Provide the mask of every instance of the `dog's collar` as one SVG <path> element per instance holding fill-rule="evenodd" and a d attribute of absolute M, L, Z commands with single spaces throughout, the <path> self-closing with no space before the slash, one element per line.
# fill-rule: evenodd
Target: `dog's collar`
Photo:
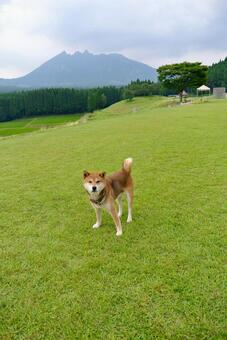
<path fill-rule="evenodd" d="M 102 205 L 105 200 L 105 196 L 106 194 L 105 187 L 100 193 L 98 198 L 96 199 L 94 199 L 90 198 L 90 201 L 95 204 L 98 205 Z"/>

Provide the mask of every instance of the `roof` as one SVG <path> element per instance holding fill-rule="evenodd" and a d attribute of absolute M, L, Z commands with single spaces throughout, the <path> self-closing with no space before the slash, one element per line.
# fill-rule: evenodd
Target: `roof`
<path fill-rule="evenodd" d="M 203 85 L 199 87 L 198 86 L 197 90 L 202 91 L 208 91 L 211 89 L 205 85 Z"/>

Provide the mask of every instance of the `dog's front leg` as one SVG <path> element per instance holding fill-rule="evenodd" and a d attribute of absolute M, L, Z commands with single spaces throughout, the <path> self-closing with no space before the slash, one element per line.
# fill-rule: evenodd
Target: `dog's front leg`
<path fill-rule="evenodd" d="M 122 228 L 121 221 L 117 213 L 114 204 L 112 207 L 111 205 L 110 212 L 110 213 L 115 223 L 116 229 L 117 230 L 116 235 L 118 236 L 122 235 Z"/>
<path fill-rule="evenodd" d="M 101 208 L 96 208 L 95 206 L 94 210 L 95 208 L 96 216 L 96 222 L 93 226 L 94 230 L 96 228 L 99 228 L 101 226 L 102 220 L 101 212 Z"/>

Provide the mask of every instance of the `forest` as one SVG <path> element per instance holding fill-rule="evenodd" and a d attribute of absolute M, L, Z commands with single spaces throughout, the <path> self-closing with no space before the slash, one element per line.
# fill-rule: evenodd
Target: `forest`
<path fill-rule="evenodd" d="M 221 60 L 217 63 L 211 64 L 213 65 L 208 68 L 208 85 L 213 88 L 214 87 L 227 87 L 227 57 L 223 60 Z"/>
<path fill-rule="evenodd" d="M 36 116 L 40 116 L 62 114 L 82 113 L 87 112 L 92 112 L 97 109 L 102 109 L 122 99 L 123 93 L 122 88 L 112 87 L 101 87 L 103 88 L 87 89 L 50 88 L 33 90 L 8 93 L 0 93 L 0 121 L 7 121 L 15 119 Z"/>
<path fill-rule="evenodd" d="M 138 79 L 136 81 L 132 81 L 128 86 L 122 87 L 116 87 L 112 86 L 89 89 L 61 88 L 49 88 L 29 90 L 25 90 L 17 92 L 7 93 L 0 93 L 0 122 L 9 121 L 15 119 L 36 116 L 43 116 L 50 115 L 79 113 L 92 112 L 98 109 L 102 109 L 111 105 L 123 99 L 131 99 L 138 96 L 161 95 L 169 94 L 170 91 L 165 90 L 160 83 L 155 83 L 148 80 L 142 81 Z"/>

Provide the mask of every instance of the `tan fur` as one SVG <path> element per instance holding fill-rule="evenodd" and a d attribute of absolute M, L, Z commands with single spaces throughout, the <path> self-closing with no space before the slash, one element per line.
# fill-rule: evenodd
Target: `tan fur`
<path fill-rule="evenodd" d="M 131 222 L 132 220 L 133 187 L 133 180 L 131 174 L 132 157 L 123 161 L 122 169 L 107 177 L 105 172 L 92 172 L 84 171 L 84 186 L 89 195 L 90 201 L 96 212 L 96 217 L 97 221 L 93 226 L 93 228 L 97 228 L 101 226 L 101 209 L 103 208 L 107 210 L 111 215 L 115 223 L 116 228 L 117 232 L 116 235 L 118 236 L 122 235 L 122 229 L 121 222 L 120 218 L 122 214 L 122 207 L 121 196 L 124 191 L 127 197 L 128 203 L 128 215 L 127 222 Z M 119 207 L 119 212 L 117 213 L 115 205 L 115 201 L 116 199 Z"/>

